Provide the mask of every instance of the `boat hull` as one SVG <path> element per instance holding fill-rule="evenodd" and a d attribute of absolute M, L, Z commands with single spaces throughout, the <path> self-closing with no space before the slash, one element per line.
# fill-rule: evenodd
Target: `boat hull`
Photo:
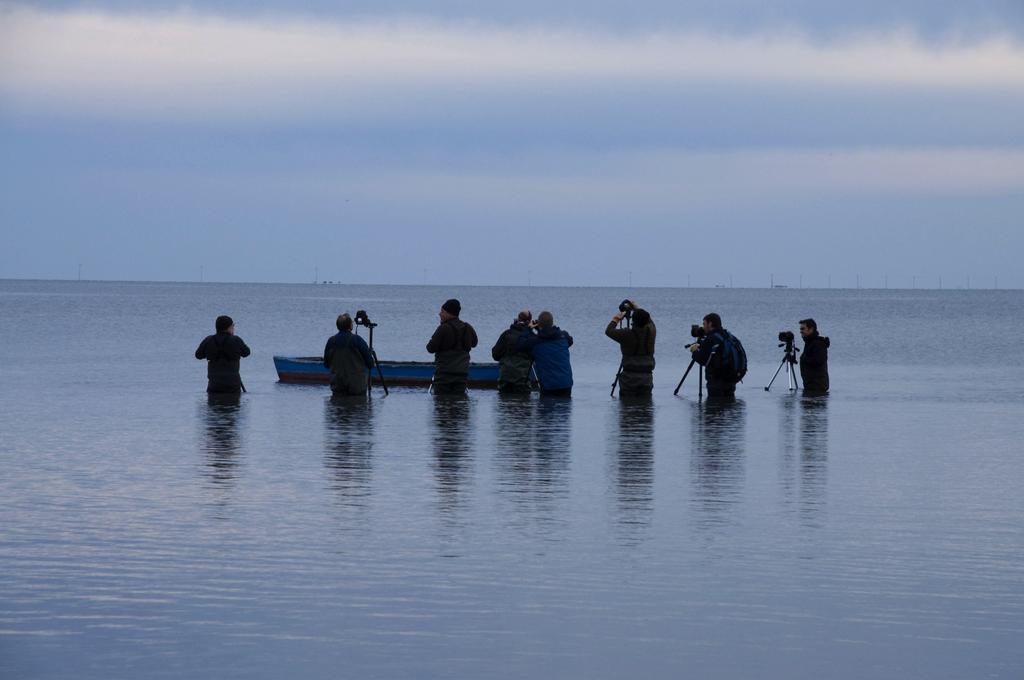
<path fill-rule="evenodd" d="M 323 357 L 273 356 L 280 383 L 299 384 L 330 384 L 331 376 L 329 369 L 323 367 Z M 428 387 L 431 383 L 434 371 L 434 362 L 420 362 L 380 361 L 380 369 L 388 386 L 417 386 Z M 498 376 L 498 363 L 471 363 L 467 385 L 476 388 L 497 388 Z M 380 385 L 379 377 L 374 370 L 372 376 L 374 385 Z"/>

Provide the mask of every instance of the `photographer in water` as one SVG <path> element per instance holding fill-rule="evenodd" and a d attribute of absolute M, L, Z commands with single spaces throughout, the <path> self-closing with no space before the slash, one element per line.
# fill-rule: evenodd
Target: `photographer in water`
<path fill-rule="evenodd" d="M 530 373 L 533 362 L 531 355 L 527 352 L 515 352 L 515 346 L 523 332 L 529 330 L 532 314 L 529 310 L 521 310 L 509 328 L 502 332 L 493 347 L 491 353 L 494 360 L 499 362 L 499 376 L 498 383 L 499 391 L 503 393 L 527 393 L 531 392 Z"/>
<path fill-rule="evenodd" d="M 619 306 L 619 313 L 614 316 L 606 327 L 605 334 L 614 341 L 619 344 L 622 356 L 620 371 L 617 377 L 621 397 L 650 395 L 653 388 L 653 372 L 655 365 L 654 353 L 656 336 L 656 328 L 649 313 L 645 310 L 637 307 L 633 300 L 624 300 Z M 618 327 L 624 319 L 631 321 L 627 328 Z"/>
<path fill-rule="evenodd" d="M 244 388 L 240 376 L 240 359 L 250 355 L 250 350 L 241 338 L 235 335 L 234 323 L 230 316 L 222 315 L 215 319 L 215 334 L 205 337 L 195 352 L 195 358 L 208 360 L 208 383 L 207 392 L 213 394 L 240 394 Z"/>
<path fill-rule="evenodd" d="M 573 339 L 570 334 L 554 325 L 554 317 L 550 311 L 542 311 L 536 320 L 530 323 L 529 327 L 521 333 L 513 351 L 526 353 L 532 357 L 540 384 L 542 396 L 571 396 L 573 381 L 569 350 L 573 343 Z"/>
<path fill-rule="evenodd" d="M 435 394 L 464 394 L 467 388 L 470 360 L 470 350 L 478 345 L 478 337 L 472 326 L 460 320 L 461 305 L 458 299 L 449 299 L 441 307 L 439 314 L 440 323 L 426 346 L 427 351 L 435 356 L 435 371 L 433 381 L 433 390 Z"/>
<path fill-rule="evenodd" d="M 703 319 L 703 335 L 689 347 L 695 361 L 706 369 L 706 383 L 709 398 L 727 398 L 734 397 L 736 383 L 742 379 L 746 372 L 746 355 L 739 340 L 722 327 L 721 317 L 716 313 L 709 313 Z"/>
<path fill-rule="evenodd" d="M 348 313 L 337 316 L 336 324 L 338 333 L 328 339 L 324 351 L 323 365 L 332 371 L 331 388 L 334 396 L 357 396 L 366 394 L 368 385 L 368 372 L 373 366 L 373 360 L 366 342 L 353 332 L 353 320 Z"/>
<path fill-rule="evenodd" d="M 800 321 L 799 332 L 805 343 L 804 350 L 799 362 L 804 391 L 811 393 L 825 393 L 829 392 L 828 351 L 830 344 L 830 338 L 821 336 L 818 332 L 817 325 L 813 318 L 808 318 Z"/>

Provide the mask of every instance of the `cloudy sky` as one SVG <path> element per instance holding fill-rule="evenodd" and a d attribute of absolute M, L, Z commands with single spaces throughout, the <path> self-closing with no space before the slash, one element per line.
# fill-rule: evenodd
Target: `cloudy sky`
<path fill-rule="evenodd" d="M 356 282 L 597 285 L 637 285 L 766 285 L 768 281 L 814 286 L 899 285 L 993 286 L 1024 288 L 1024 2 L 934 0 L 730 2 L 484 2 L 391 0 L 326 2 L 218 2 L 189 5 L 162 2 L 0 3 L 0 277 L 65 278 L 77 276 L 102 279 L 196 280 L 266 281 L 338 280 Z"/>

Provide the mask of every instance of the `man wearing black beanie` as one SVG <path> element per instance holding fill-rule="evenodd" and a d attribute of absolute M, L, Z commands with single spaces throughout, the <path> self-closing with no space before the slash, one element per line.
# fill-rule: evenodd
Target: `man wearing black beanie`
<path fill-rule="evenodd" d="M 197 359 L 206 359 L 208 363 L 208 383 L 207 392 L 213 394 L 240 394 L 242 383 L 239 372 L 240 358 L 248 357 L 251 352 L 242 339 L 235 335 L 234 323 L 230 316 L 218 316 L 215 322 L 216 334 L 208 336 L 201 342 L 195 353 Z"/>
<path fill-rule="evenodd" d="M 439 314 L 440 324 L 425 348 L 435 356 L 435 372 L 433 380 L 433 387 L 435 394 L 460 394 L 465 392 L 468 379 L 471 349 L 477 346 L 478 340 L 476 333 L 472 326 L 460 320 L 461 304 L 457 299 L 449 299 L 442 305 Z"/>

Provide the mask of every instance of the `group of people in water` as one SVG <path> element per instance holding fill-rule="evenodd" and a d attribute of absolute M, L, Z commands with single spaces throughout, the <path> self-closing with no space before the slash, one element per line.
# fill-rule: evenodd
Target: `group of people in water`
<path fill-rule="evenodd" d="M 499 364 L 498 390 L 507 393 L 528 393 L 537 388 L 542 395 L 564 397 L 572 395 L 573 379 L 569 350 L 573 343 L 572 335 L 558 327 L 551 312 L 543 311 L 534 318 L 530 310 L 521 310 L 511 325 L 500 334 L 490 353 Z M 640 397 L 652 394 L 655 363 L 656 328 L 649 312 L 626 300 L 608 323 L 604 334 L 619 345 L 622 357 L 616 383 L 622 397 Z M 433 391 L 437 394 L 463 394 L 467 388 L 471 350 L 479 344 L 476 329 L 460 318 L 461 305 L 458 299 L 448 299 L 439 310 L 439 324 L 425 347 L 434 357 Z M 747 369 L 741 342 L 724 328 L 717 312 L 705 315 L 702 326 L 693 328 L 694 342 L 688 345 L 694 363 L 704 366 L 708 398 L 729 398 L 735 395 L 736 385 Z M 331 371 L 331 391 L 336 395 L 365 395 L 374 358 L 365 340 L 353 332 L 354 322 L 349 314 L 341 314 L 336 321 L 338 333 L 327 340 L 323 357 L 324 366 Z M 245 389 L 239 373 L 240 359 L 249 356 L 250 348 L 234 333 L 234 322 L 229 316 L 219 316 L 215 323 L 216 333 L 203 339 L 194 356 L 208 361 L 208 392 L 236 394 Z M 799 362 L 805 392 L 824 393 L 829 392 L 828 361 L 829 338 L 819 335 L 816 322 L 808 317 L 799 326 L 805 347 Z"/>

